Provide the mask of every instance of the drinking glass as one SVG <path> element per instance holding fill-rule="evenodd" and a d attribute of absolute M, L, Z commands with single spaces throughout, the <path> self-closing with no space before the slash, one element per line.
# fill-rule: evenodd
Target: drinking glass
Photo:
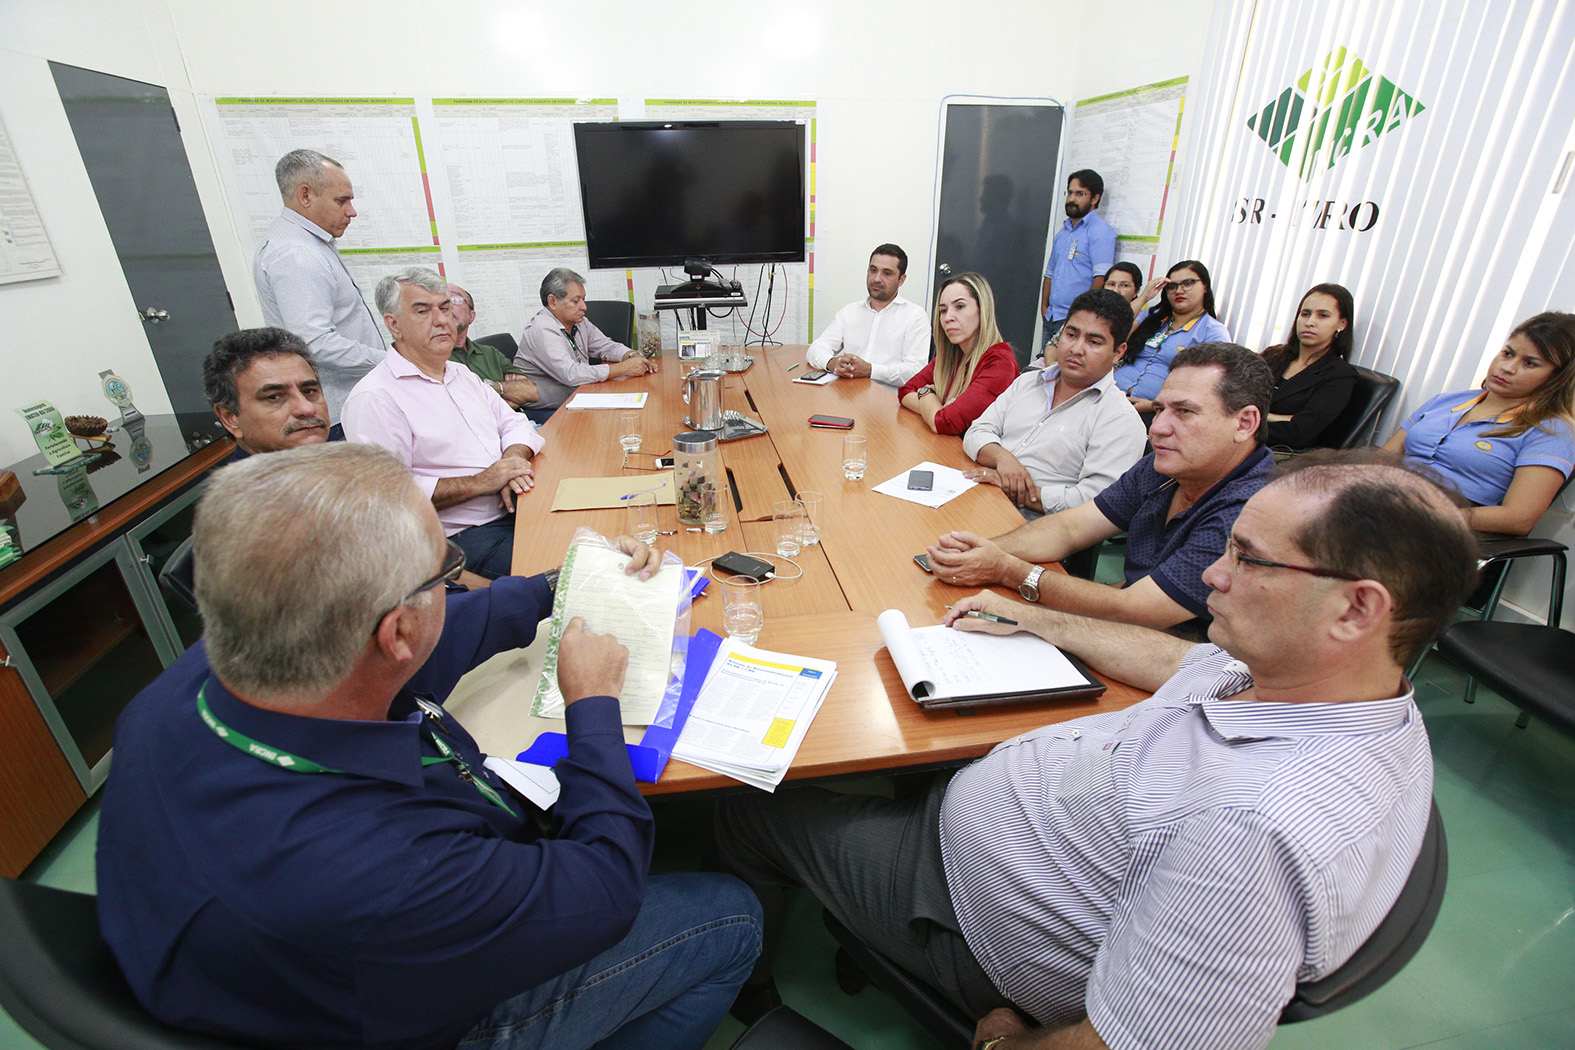
<path fill-rule="evenodd" d="M 703 487 L 699 494 L 699 512 L 702 525 L 707 534 L 719 534 L 726 531 L 728 523 L 727 505 L 728 490 L 725 484 Z"/>
<path fill-rule="evenodd" d="M 655 542 L 658 532 L 657 501 L 655 492 L 641 492 L 627 499 L 628 531 L 631 536 L 643 543 L 649 544 Z"/>
<path fill-rule="evenodd" d="M 734 575 L 726 578 L 722 581 L 724 601 L 724 627 L 728 636 L 750 645 L 755 644 L 765 621 L 760 598 L 761 582 L 751 577 Z"/>
<path fill-rule="evenodd" d="M 773 518 L 775 525 L 775 549 L 778 556 L 791 557 L 797 555 L 801 548 L 801 535 L 804 518 L 804 506 L 796 500 L 784 500 L 775 502 Z"/>
<path fill-rule="evenodd" d="M 844 477 L 849 480 L 858 480 L 863 478 L 867 467 L 867 438 L 862 435 L 848 434 L 843 439 L 843 469 Z"/>
<path fill-rule="evenodd" d="M 821 493 L 813 491 L 799 491 L 798 502 L 804 507 L 804 517 L 800 527 L 800 542 L 803 547 L 816 546 L 820 541 L 820 531 L 819 516 L 823 497 Z"/>
<path fill-rule="evenodd" d="M 636 452 L 641 448 L 642 440 L 640 421 L 640 412 L 636 410 L 619 411 L 618 417 L 620 445 L 625 452 Z"/>

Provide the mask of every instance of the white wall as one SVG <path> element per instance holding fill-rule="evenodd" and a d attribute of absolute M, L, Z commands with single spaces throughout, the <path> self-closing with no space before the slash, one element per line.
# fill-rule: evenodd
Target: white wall
<path fill-rule="evenodd" d="M 244 4 L 199 0 L 11 0 L 0 7 L 0 112 L 14 140 L 66 275 L 57 279 L 0 287 L 0 303 L 9 319 L 0 366 L 0 463 L 17 460 L 32 451 L 31 438 L 11 407 L 45 397 L 67 411 L 103 409 L 96 373 L 111 366 L 130 382 L 144 411 L 168 410 L 157 373 L 46 65 L 52 59 L 167 86 L 184 130 L 189 158 L 241 325 L 259 324 L 260 313 L 196 103 L 200 95 L 734 97 L 815 99 L 820 103 L 817 130 L 816 318 L 822 328 L 837 307 L 862 295 L 868 248 L 891 239 L 910 251 L 915 296 L 929 270 L 939 102 L 947 94 L 1079 98 L 1195 72 L 1200 67 L 1212 0 L 1137 0 L 1141 17 L 1123 18 L 1119 46 L 1081 3 L 991 0 L 968 7 L 926 0 L 900 8 L 810 0 L 784 4 L 733 3 L 704 14 L 640 0 L 597 0 L 568 6 L 519 0 L 474 0 L 435 7 L 388 0 L 349 0 L 324 8 L 264 0 Z"/>

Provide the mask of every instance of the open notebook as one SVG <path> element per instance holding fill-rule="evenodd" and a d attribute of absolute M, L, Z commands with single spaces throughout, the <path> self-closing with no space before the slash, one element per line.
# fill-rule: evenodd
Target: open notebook
<path fill-rule="evenodd" d="M 1080 661 L 1040 638 L 1025 632 L 1002 636 L 958 630 L 938 625 L 912 629 L 901 611 L 887 610 L 876 619 L 880 632 L 907 691 L 923 707 L 966 707 L 1043 700 L 1072 700 L 1098 697 L 1106 689 Z"/>

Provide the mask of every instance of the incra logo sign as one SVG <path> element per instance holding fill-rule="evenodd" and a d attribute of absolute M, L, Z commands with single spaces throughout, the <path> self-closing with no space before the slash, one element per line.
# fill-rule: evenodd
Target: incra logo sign
<path fill-rule="evenodd" d="M 1342 45 L 1325 56 L 1321 68 L 1311 68 L 1246 123 L 1282 161 L 1306 182 L 1317 172 L 1333 167 L 1341 158 L 1391 132 L 1424 110 L 1424 105 L 1387 78 L 1375 72 Z"/>

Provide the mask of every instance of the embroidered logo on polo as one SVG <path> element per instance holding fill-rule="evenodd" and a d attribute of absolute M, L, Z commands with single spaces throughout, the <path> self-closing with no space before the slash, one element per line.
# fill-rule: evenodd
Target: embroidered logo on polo
<path fill-rule="evenodd" d="M 1330 169 L 1343 157 L 1401 126 L 1426 108 L 1420 101 L 1368 66 L 1343 46 L 1335 48 L 1246 122 L 1283 163 L 1306 182 L 1318 171 Z"/>
<path fill-rule="evenodd" d="M 1492 451 L 1493 447 L 1492 442 L 1485 440 L 1479 440 L 1475 442 L 1475 446 L 1477 449 L 1485 452 Z"/>

